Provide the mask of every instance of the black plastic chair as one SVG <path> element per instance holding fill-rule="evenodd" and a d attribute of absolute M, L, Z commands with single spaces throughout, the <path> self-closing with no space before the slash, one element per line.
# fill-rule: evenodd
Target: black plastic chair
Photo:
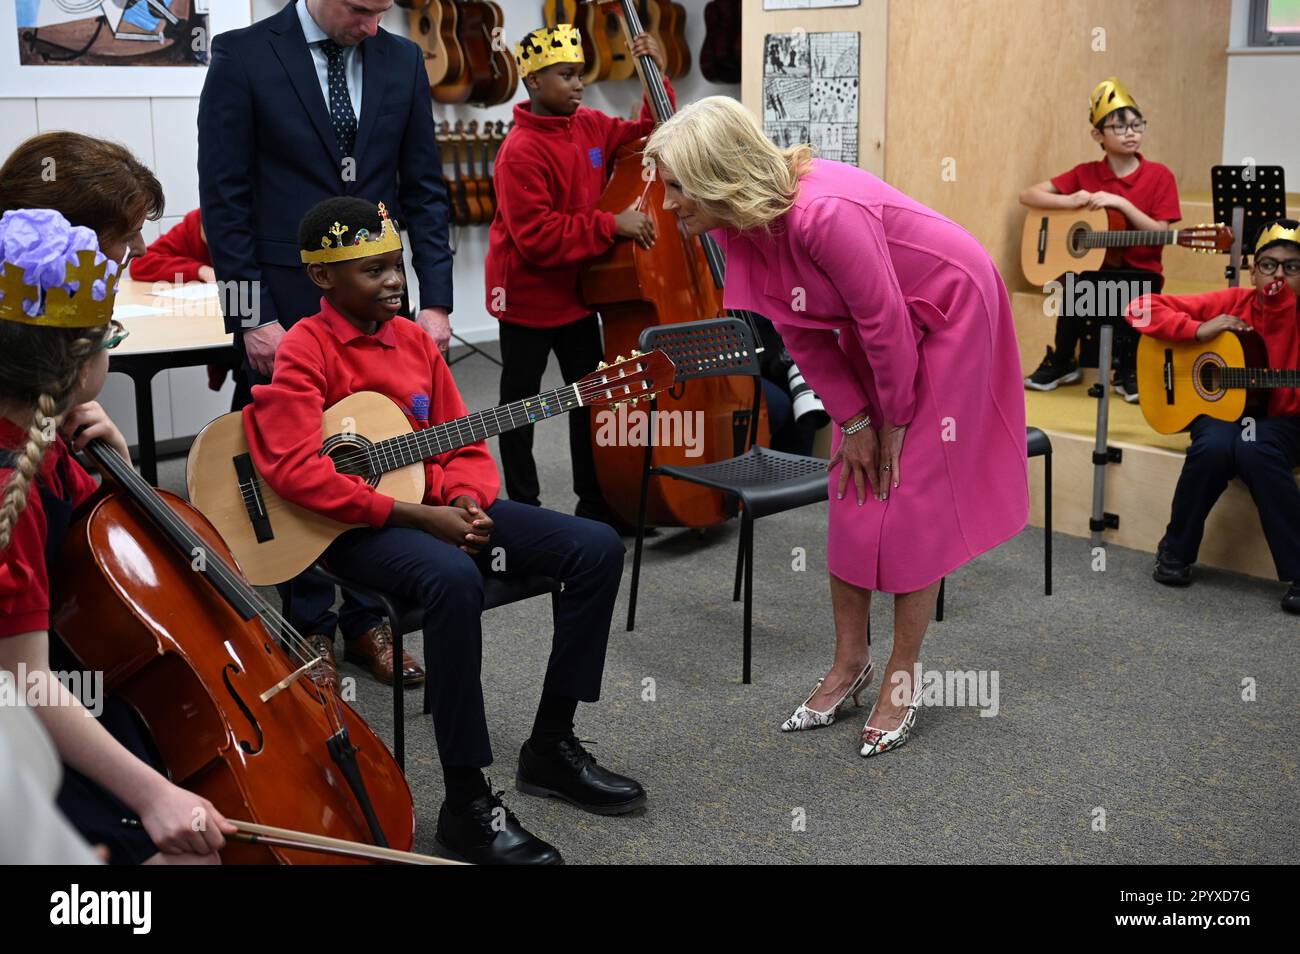
<path fill-rule="evenodd" d="M 1044 458 L 1044 591 L 1047 596 L 1052 595 L 1052 445 L 1046 433 L 1040 429 L 1033 427 L 1027 427 L 1027 453 L 1030 458 L 1041 456 Z M 944 617 L 944 601 L 946 582 L 945 578 L 941 582 L 937 599 L 935 620 L 942 621 Z"/>
<path fill-rule="evenodd" d="M 382 604 L 392 630 L 394 659 L 393 702 L 394 737 L 393 754 L 404 772 L 404 685 L 401 678 L 404 633 L 423 629 L 423 608 L 405 602 L 392 594 L 363 585 L 334 573 L 322 563 L 317 563 L 310 571 L 343 588 Z M 560 581 L 549 577 L 537 576 L 508 577 L 484 576 L 484 611 L 549 593 L 552 599 L 553 617 L 556 609 L 556 599 L 561 588 Z M 426 677 L 423 711 L 429 713 L 428 684 Z"/>
<path fill-rule="evenodd" d="M 756 519 L 827 499 L 827 460 L 784 453 L 755 446 L 762 389 L 759 364 L 749 324 L 733 317 L 650 327 L 640 335 L 638 347 L 643 352 L 662 350 L 676 363 L 676 381 L 725 375 L 750 375 L 754 381 L 754 395 L 745 442 L 746 452 L 726 460 L 694 466 L 652 466 L 654 428 L 650 428 L 651 442 L 647 444 L 642 477 L 628 614 L 627 631 L 634 629 L 650 477 L 658 477 L 686 481 L 722 491 L 740 502 L 741 529 L 732 602 L 740 601 L 742 577 L 744 581 L 743 684 L 751 683 L 753 523 Z"/>

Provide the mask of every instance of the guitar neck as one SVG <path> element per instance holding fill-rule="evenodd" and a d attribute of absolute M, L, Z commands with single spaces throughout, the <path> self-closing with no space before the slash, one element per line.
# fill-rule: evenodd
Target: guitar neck
<path fill-rule="evenodd" d="M 1081 238 L 1080 244 L 1089 248 L 1169 245 L 1176 244 L 1178 240 L 1179 230 L 1118 230 L 1091 232 Z"/>
<path fill-rule="evenodd" d="M 367 455 L 372 473 L 377 474 L 395 470 L 486 439 L 582 407 L 577 384 L 571 384 L 519 401 L 472 413 L 460 418 L 375 443 L 370 448 Z"/>
<path fill-rule="evenodd" d="M 1225 368 L 1219 370 L 1221 377 L 1221 385 L 1226 388 L 1248 389 L 1300 388 L 1300 370 L 1292 369 Z"/>

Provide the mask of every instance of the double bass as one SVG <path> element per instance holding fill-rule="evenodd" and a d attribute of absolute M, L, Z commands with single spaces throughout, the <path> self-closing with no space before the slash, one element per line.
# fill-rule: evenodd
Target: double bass
<path fill-rule="evenodd" d="M 151 487 L 107 444 L 97 439 L 86 446 L 104 474 L 105 486 L 67 535 L 55 581 L 64 598 L 52 618 L 52 628 L 86 669 L 104 673 L 104 690 L 123 699 L 141 718 L 173 783 L 207 798 L 226 818 L 251 821 L 240 837 L 229 837 L 220 855 L 224 863 L 357 863 L 368 860 L 394 860 L 413 846 L 415 809 L 404 775 L 382 741 L 336 693 L 315 683 L 308 674 L 319 660 L 299 633 L 241 577 L 223 540 L 201 514 L 178 497 Z M 348 846 L 325 855 L 318 846 L 332 841 Z M 281 837 L 280 829 L 306 833 L 299 842 Z"/>
<path fill-rule="evenodd" d="M 720 249 L 708 234 L 687 238 L 679 227 L 675 214 L 663 209 L 664 185 L 643 162 L 644 139 L 624 145 L 613 158 L 613 173 L 598 206 L 615 215 L 639 200 L 641 211 L 655 219 L 657 242 L 649 250 L 632 241 L 621 241 L 583 268 L 580 288 L 587 304 L 602 314 L 606 361 L 611 364 L 637 347 L 640 331 L 650 326 L 715 318 L 726 314 L 722 304 L 725 263 Z M 685 446 L 653 446 L 652 466 L 695 465 L 722 460 L 744 452 L 754 400 L 752 379 L 745 376 L 724 376 L 687 381 L 658 398 L 658 412 L 703 413 L 703 455 L 687 458 Z M 647 520 L 650 525 L 703 528 L 720 524 L 732 515 L 723 493 L 683 481 L 653 480 L 649 482 Z M 593 420 L 593 450 L 599 485 L 610 508 L 629 524 L 636 524 L 645 448 L 618 443 L 602 446 Z M 636 67 L 657 122 L 666 121 L 674 113 L 658 65 L 651 56 L 636 57 Z M 604 0 L 602 7 L 617 1 L 629 41 L 642 31 L 634 0 Z M 769 440 L 765 409 L 760 401 L 758 444 Z"/>

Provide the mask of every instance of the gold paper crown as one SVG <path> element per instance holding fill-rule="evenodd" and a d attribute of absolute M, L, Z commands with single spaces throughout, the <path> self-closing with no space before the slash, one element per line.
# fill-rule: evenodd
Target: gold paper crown
<path fill-rule="evenodd" d="M 0 263 L 0 293 L 4 293 L 0 305 L 0 319 L 34 325 L 65 328 L 87 328 L 107 325 L 111 319 L 120 269 L 111 276 L 107 275 L 108 263 L 106 259 L 96 264 L 97 253 L 93 249 L 76 252 L 77 264 L 66 266 L 65 283 L 79 282 L 77 291 L 71 295 L 62 287 L 48 288 L 44 293 L 44 306 L 36 316 L 28 315 L 23 308 L 24 301 L 41 299 L 40 289 L 27 284 L 21 267 L 8 263 Z M 93 283 L 105 280 L 106 293 L 102 300 L 93 299 Z"/>
<path fill-rule="evenodd" d="M 1090 124 L 1094 127 L 1112 112 L 1124 108 L 1138 109 L 1137 103 L 1118 79 L 1112 76 L 1104 80 L 1096 86 L 1092 94 L 1091 101 Z"/>
<path fill-rule="evenodd" d="M 345 240 L 344 233 L 348 231 L 348 226 L 335 222 L 328 233 L 320 238 L 320 251 L 299 251 L 302 263 L 331 263 L 368 257 L 402 249 L 402 241 L 395 225 L 389 217 L 386 207 L 381 201 L 377 206 L 382 225 L 380 236 L 372 237 L 367 229 L 360 229 L 353 235 L 350 244 Z"/>
<path fill-rule="evenodd" d="M 1284 227 L 1281 223 L 1275 222 L 1269 228 L 1262 231 L 1257 240 L 1254 251 L 1257 255 L 1259 250 L 1270 243 L 1278 241 L 1287 241 L 1300 244 L 1300 229 Z"/>
<path fill-rule="evenodd" d="M 515 48 L 515 58 L 522 77 L 556 63 L 584 63 L 580 31 L 572 25 L 562 23 L 553 28 L 540 28 L 529 33 Z"/>

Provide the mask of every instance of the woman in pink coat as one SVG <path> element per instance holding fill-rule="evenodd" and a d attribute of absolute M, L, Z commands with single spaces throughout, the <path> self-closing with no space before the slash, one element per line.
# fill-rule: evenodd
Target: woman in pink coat
<path fill-rule="evenodd" d="M 828 673 L 782 728 L 790 731 L 830 724 L 847 696 L 856 699 L 875 674 L 866 635 L 871 592 L 895 593 L 894 643 L 878 698 L 861 736 L 861 755 L 873 756 L 904 744 L 914 723 L 921 687 L 911 683 L 942 577 L 1024 529 L 1028 513 L 1025 407 L 1019 356 L 1008 295 L 988 254 L 967 231 L 857 167 L 813 158 L 807 145 L 778 149 L 737 101 L 711 96 L 690 105 L 656 130 L 645 149 L 666 186 L 666 206 L 690 235 L 709 231 L 727 255 L 725 306 L 759 312 L 772 320 L 800 369 L 838 425 L 829 475 L 828 565 L 836 638 L 835 659 Z"/>

